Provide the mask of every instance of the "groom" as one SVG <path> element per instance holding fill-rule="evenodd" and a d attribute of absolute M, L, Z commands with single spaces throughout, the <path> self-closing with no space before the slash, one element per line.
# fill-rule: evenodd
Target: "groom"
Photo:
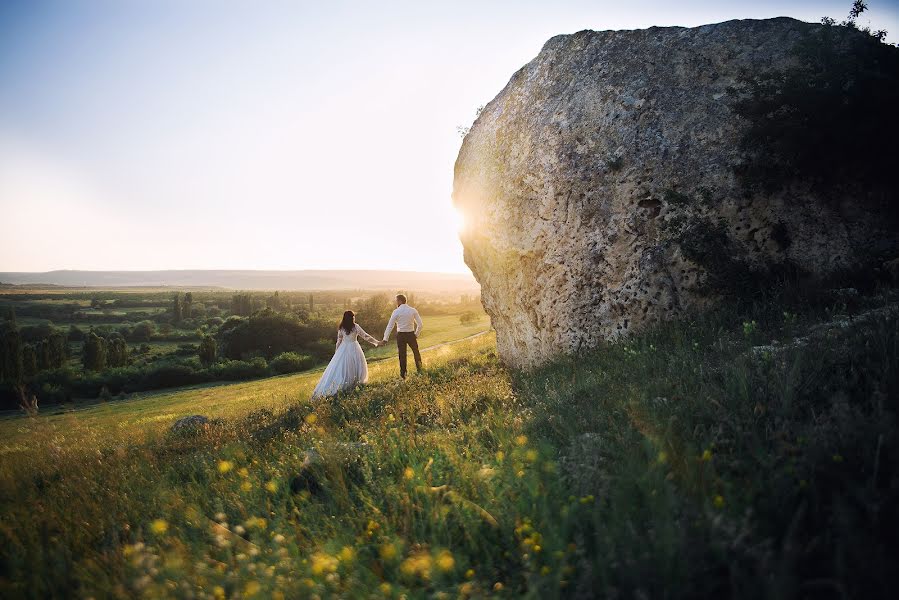
<path fill-rule="evenodd" d="M 401 377 L 405 379 L 407 371 L 407 345 L 411 347 L 414 357 L 417 371 L 421 371 L 422 365 L 421 357 L 417 341 L 423 325 L 421 317 L 416 309 L 407 305 L 405 295 L 399 293 L 396 297 L 397 308 L 393 311 L 384 334 L 383 343 L 386 344 L 395 325 L 397 329 L 397 343 Z"/>

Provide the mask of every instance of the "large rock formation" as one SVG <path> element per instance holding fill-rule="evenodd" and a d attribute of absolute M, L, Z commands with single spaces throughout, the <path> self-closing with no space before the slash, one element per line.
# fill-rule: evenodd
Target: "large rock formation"
<path fill-rule="evenodd" d="M 465 138 L 456 163 L 453 199 L 467 221 L 462 237 L 466 261 L 481 284 L 483 303 L 495 326 L 501 357 L 514 366 L 533 366 L 563 352 L 573 352 L 631 332 L 649 322 L 704 308 L 723 296 L 714 284 L 772 272 L 784 265 L 819 276 L 853 268 L 869 258 L 872 239 L 882 248 L 896 248 L 895 230 L 846 195 L 845 202 L 818 201 L 812 188 L 798 184 L 777 192 L 747 193 L 734 170 L 744 159 L 738 146 L 747 124 L 733 112 L 732 86 L 739 87 L 741 72 L 757 73 L 791 64 L 791 50 L 803 34 L 823 27 L 782 18 L 730 22 L 693 28 L 654 28 L 632 31 L 587 31 L 550 38 L 537 57 L 517 72 L 497 97 L 485 106 Z"/>

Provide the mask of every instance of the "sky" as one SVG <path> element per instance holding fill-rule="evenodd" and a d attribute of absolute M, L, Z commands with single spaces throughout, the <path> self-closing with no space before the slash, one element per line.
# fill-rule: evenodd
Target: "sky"
<path fill-rule="evenodd" d="M 851 1 L 686 0 L 574 1 L 466 1 L 434 2 L 141 0 L 0 0 L 0 271 L 194 269 L 384 269 L 467 272 L 458 238 L 459 217 L 451 205 L 453 166 L 462 139 L 456 127 L 471 125 L 477 107 L 488 103 L 551 36 L 586 29 L 632 29 L 660 25 L 694 26 L 737 18 L 792 17 L 817 23 L 823 15 L 844 19 Z M 859 24 L 888 30 L 891 43 L 899 40 L 899 0 L 872 0 Z"/>

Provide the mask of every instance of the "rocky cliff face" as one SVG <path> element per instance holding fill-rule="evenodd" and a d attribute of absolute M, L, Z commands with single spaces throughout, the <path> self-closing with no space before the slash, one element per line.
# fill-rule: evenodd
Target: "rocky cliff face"
<path fill-rule="evenodd" d="M 734 174 L 743 159 L 738 145 L 747 124 L 734 113 L 730 88 L 739 87 L 739 74 L 788 66 L 794 44 L 806 32 L 822 26 L 781 18 L 762 21 L 734 21 L 695 28 L 655 28 L 633 31 L 587 31 L 550 38 L 538 56 L 516 73 L 498 96 L 485 107 L 464 140 L 455 167 L 453 201 L 465 216 L 467 226 L 462 235 L 466 261 L 482 286 L 482 299 L 496 329 L 500 354 L 509 364 L 525 367 L 623 335 L 650 322 L 708 306 L 722 297 L 715 285 L 722 277 L 733 283 L 789 267 L 820 276 L 854 268 L 866 260 L 871 244 L 896 248 L 895 232 L 847 194 L 843 201 L 817 201 L 816 192 L 800 183 L 775 193 L 747 193 Z"/>

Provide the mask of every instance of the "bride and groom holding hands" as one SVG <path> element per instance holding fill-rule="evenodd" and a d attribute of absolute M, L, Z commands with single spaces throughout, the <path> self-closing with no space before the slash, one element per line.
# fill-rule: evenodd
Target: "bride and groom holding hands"
<path fill-rule="evenodd" d="M 314 390 L 311 397 L 316 398 L 332 396 L 344 391 L 351 390 L 358 384 L 368 382 L 368 368 L 365 356 L 358 340 L 359 336 L 377 348 L 386 344 L 394 327 L 398 330 L 396 337 L 401 378 L 405 379 L 407 371 L 407 346 L 412 349 L 417 370 L 421 371 L 422 363 L 417 340 L 423 325 L 421 317 L 416 309 L 408 305 L 406 297 L 399 293 L 396 297 L 397 307 L 391 315 L 382 340 L 377 340 L 356 323 L 353 311 L 345 311 L 337 333 L 337 339 L 335 353 Z"/>

